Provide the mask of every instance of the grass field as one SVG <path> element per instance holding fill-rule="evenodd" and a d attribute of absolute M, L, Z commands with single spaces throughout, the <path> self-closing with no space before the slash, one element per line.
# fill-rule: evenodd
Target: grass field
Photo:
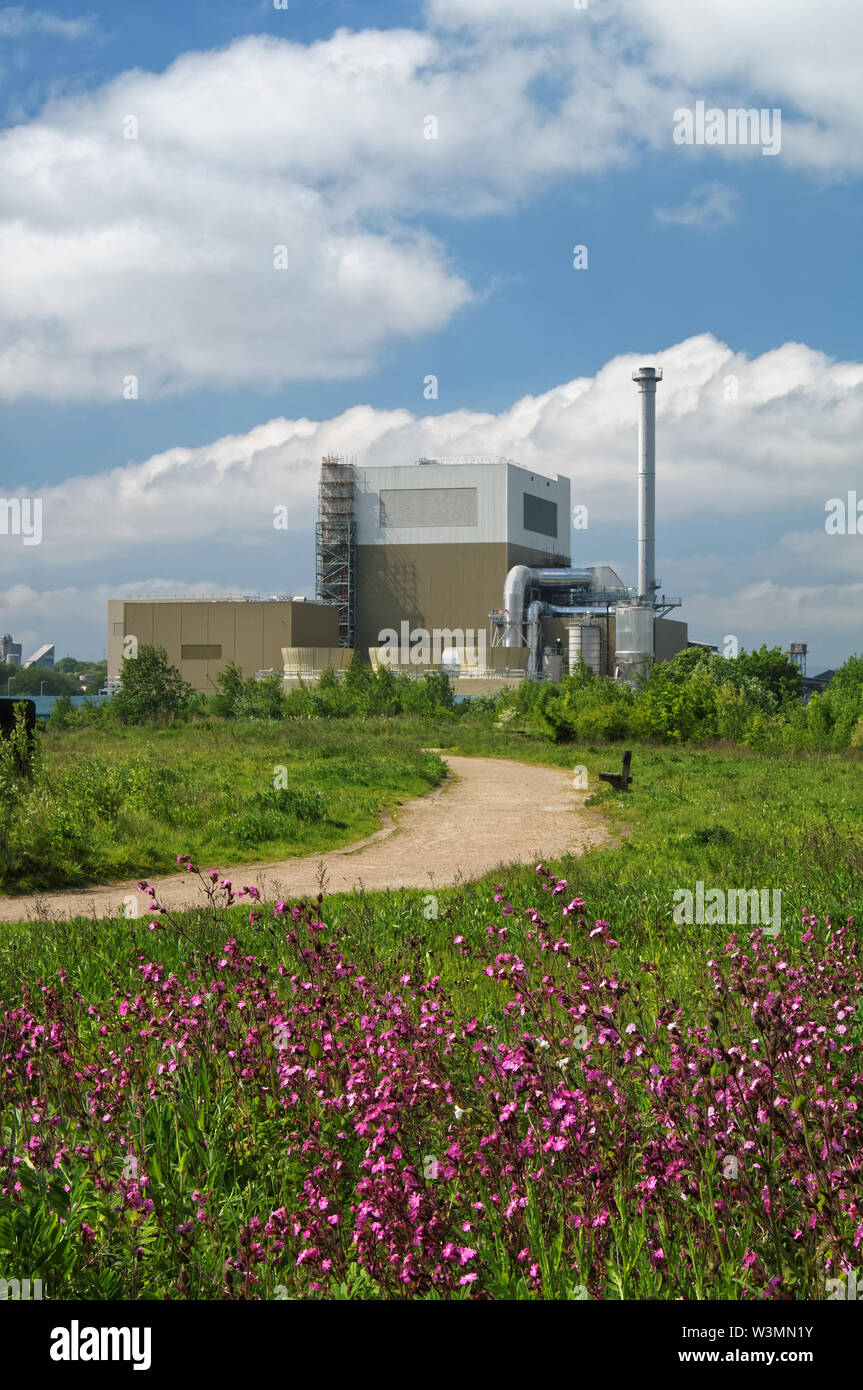
<path fill-rule="evenodd" d="M 252 900 L 177 916 L 0 928 L 0 1051 L 4 1075 L 0 1160 L 0 1264 L 44 1280 L 49 1298 L 824 1298 L 827 1277 L 861 1265 L 861 942 L 857 926 L 862 887 L 860 765 L 840 758 L 777 760 L 730 752 L 634 749 L 634 790 L 624 799 L 595 781 L 620 755 L 606 749 L 553 746 L 461 723 L 369 732 L 364 754 L 429 745 L 586 767 L 597 808 L 621 834 L 617 848 L 447 891 L 347 895 L 277 912 Z M 775 938 L 749 926 L 676 924 L 673 894 L 702 880 L 708 887 L 782 890 L 782 929 Z M 257 730 L 232 745 L 270 758 Z"/>
<path fill-rule="evenodd" d="M 167 871 L 180 852 L 215 861 L 245 862 L 335 848 L 367 835 L 378 827 L 381 813 L 437 784 L 445 774 L 439 758 L 424 752 L 415 733 L 390 724 L 370 730 L 359 721 L 336 727 L 303 721 L 281 723 L 212 721 L 158 728 L 73 729 L 44 735 L 43 772 L 27 798 L 15 808 L 0 862 L 0 892 L 9 893 L 100 882 Z"/>

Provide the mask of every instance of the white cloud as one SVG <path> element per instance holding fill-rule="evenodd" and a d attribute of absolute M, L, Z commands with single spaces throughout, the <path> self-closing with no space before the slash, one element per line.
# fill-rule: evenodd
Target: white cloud
<path fill-rule="evenodd" d="M 218 53 L 186 55 L 163 74 L 127 73 L 93 95 L 53 101 L 38 119 L 5 132 L 0 140 L 0 177 L 3 187 L 0 257 L 8 268 L 0 294 L 0 393 L 8 397 L 119 399 L 125 376 L 136 375 L 141 397 L 192 388 L 354 375 L 369 370 L 383 344 L 440 329 L 473 295 L 437 240 L 412 223 L 416 192 L 429 165 L 423 133 L 427 82 L 417 74 L 432 55 L 428 40 L 412 33 L 341 35 L 308 49 L 268 38 L 245 39 Z M 137 139 L 124 139 L 127 116 L 137 120 Z M 275 268 L 281 246 L 286 247 L 287 269 Z"/>
<path fill-rule="evenodd" d="M 92 93 L 50 100 L 38 116 L 0 134 L 0 257 L 6 270 L 0 291 L 0 397 L 117 400 L 125 377 L 136 375 L 142 398 L 197 388 L 274 387 L 287 380 L 358 376 L 371 370 L 394 343 L 440 330 L 480 295 L 421 222 L 430 214 L 469 217 L 510 210 L 553 178 L 589 175 L 625 165 L 647 149 L 717 168 L 753 153 L 741 148 L 692 149 L 673 145 L 673 111 L 700 98 L 726 104 L 784 104 L 781 160 L 837 174 L 863 168 L 863 93 L 854 59 L 863 25 L 855 0 L 829 0 L 819 12 L 820 44 L 811 43 L 812 10 L 792 0 L 731 0 L 711 17 L 706 43 L 704 15 L 666 0 L 611 0 L 580 11 L 561 4 L 436 0 L 429 30 L 341 31 L 309 46 L 259 35 L 242 39 L 219 51 L 184 54 L 163 73 L 127 72 Z M 288 269 L 273 269 L 274 246 L 287 246 Z M 124 139 L 125 118 L 136 118 L 138 139 Z M 427 117 L 437 120 L 437 139 L 425 139 Z M 472 25 L 467 33 L 446 27 L 464 18 Z"/>
<path fill-rule="evenodd" d="M 859 613 L 863 600 L 863 580 L 847 584 L 810 585 L 778 582 L 773 579 L 762 579 L 719 594 L 690 596 L 686 604 L 685 613 L 692 638 L 719 645 L 725 635 L 734 635 L 747 650 L 762 645 L 781 645 L 785 651 L 791 641 L 806 641 L 810 649 L 807 674 L 815 674 L 828 663 L 839 665 L 850 653 L 863 651 L 859 622 L 849 621 L 849 607 Z"/>
<path fill-rule="evenodd" d="M 0 7 L 0 38 L 17 38 L 35 34 L 51 35 L 71 39 L 82 38 L 93 31 L 93 19 L 86 17 L 68 20 L 60 17 L 50 12 L 26 9 L 20 6 Z"/>
<path fill-rule="evenodd" d="M 630 373 L 647 359 L 665 369 L 657 400 L 657 494 L 659 570 L 665 592 L 682 594 L 693 634 L 714 641 L 729 632 L 748 635 L 760 622 L 821 629 L 823 613 L 830 614 L 829 631 L 844 631 L 849 644 L 858 644 L 859 607 L 839 600 L 863 577 L 863 537 L 829 537 L 824 530 L 826 501 L 856 488 L 863 498 L 859 443 L 863 430 L 863 364 L 839 362 L 794 342 L 751 359 L 705 333 L 652 355 L 618 355 L 597 373 L 521 399 L 497 415 L 464 410 L 428 417 L 358 406 L 326 421 L 274 419 L 243 435 L 229 436 L 197 449 L 176 448 L 141 462 L 43 488 L 43 542 L 26 548 L 18 537 L 0 537 L 0 580 L 38 592 L 80 588 L 79 607 L 98 634 L 104 625 L 104 598 L 134 587 L 137 592 L 166 591 L 171 582 L 146 577 L 165 573 L 201 593 L 200 576 L 219 574 L 219 584 L 204 582 L 206 591 L 257 589 L 300 592 L 312 582 L 312 533 L 320 456 L 328 452 L 355 454 L 365 466 L 410 463 L 422 456 L 502 454 L 550 476 L 560 471 L 572 479 L 572 501 L 588 505 L 590 527 L 574 534 L 576 563 L 605 563 L 622 554 L 624 580 L 634 581 L 637 395 Z M 4 629 L 20 621 L 13 587 L 6 591 Z M 273 508 L 287 504 L 290 530 L 274 531 Z M 808 633 L 786 631 L 783 640 Z"/>
<path fill-rule="evenodd" d="M 678 205 L 654 210 L 657 220 L 669 224 L 700 229 L 717 229 L 734 221 L 737 216 L 740 200 L 737 190 L 721 181 L 710 181 L 694 188 L 688 198 Z"/>
<path fill-rule="evenodd" d="M 613 358 L 593 378 L 580 378 L 518 401 L 498 415 L 462 410 L 426 417 L 360 405 L 326 421 L 274 419 L 242 435 L 231 435 L 199 448 L 176 448 L 104 473 L 70 478 L 41 490 L 44 540 L 27 555 L 6 536 L 0 546 L 0 572 L 11 572 L 26 558 L 51 563 L 54 553 L 72 555 L 85 534 L 90 556 L 122 554 L 133 544 L 166 545 L 229 533 L 252 539 L 261 529 L 272 530 L 272 507 L 287 504 L 293 529 L 312 524 L 320 456 L 329 452 L 357 455 L 361 464 L 386 466 L 435 455 L 504 455 L 546 474 L 565 473 L 598 522 L 613 524 L 635 507 L 634 465 L 637 394 L 630 377 L 645 355 L 628 353 Z M 706 333 L 649 356 L 665 373 L 657 397 L 658 471 L 661 516 L 714 527 L 720 520 L 763 518 L 764 548 L 784 536 L 783 509 L 803 506 L 814 530 L 823 530 L 825 501 L 860 483 L 859 440 L 863 431 L 863 364 L 838 362 L 803 345 L 791 343 L 751 359 Z"/>
<path fill-rule="evenodd" d="M 761 106 L 782 108 L 782 157 L 792 165 L 826 175 L 842 176 L 863 171 L 863 85 L 860 81 L 860 63 L 863 50 L 863 11 L 858 0 L 824 0 L 815 11 L 810 0 L 726 0 L 708 7 L 682 4 L 677 0 L 589 0 L 584 11 L 562 0 L 427 0 L 429 24 L 445 29 L 464 27 L 488 45 L 514 35 L 558 50 L 586 34 L 599 50 L 614 43 L 616 69 L 621 73 L 635 61 L 653 90 L 667 92 L 669 130 L 673 106 L 690 105 L 699 98 L 718 106 Z M 709 152 L 715 157 L 740 158 L 745 152 L 726 148 Z M 686 90 L 689 101 L 671 101 L 672 92 Z"/>
<path fill-rule="evenodd" d="M 426 9 L 430 23 L 445 28 L 466 28 L 481 32 L 507 30 L 520 34 L 543 34 L 579 22 L 587 24 L 594 16 L 590 12 L 590 0 L 582 0 L 579 6 L 572 0 L 533 0 L 532 4 L 523 0 L 428 0 Z"/>

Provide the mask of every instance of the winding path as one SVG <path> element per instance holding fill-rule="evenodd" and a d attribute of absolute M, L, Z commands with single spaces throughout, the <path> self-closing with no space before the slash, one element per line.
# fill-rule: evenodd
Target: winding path
<path fill-rule="evenodd" d="M 396 819 L 386 817 L 382 828 L 369 837 L 338 850 L 276 862 L 241 865 L 220 870 L 221 876 L 231 878 L 235 888 L 255 884 L 267 900 L 277 897 L 293 898 L 317 894 L 320 865 L 326 866 L 328 891 L 442 887 L 475 879 L 502 865 L 552 860 L 608 842 L 610 834 L 597 814 L 582 807 L 588 793 L 573 790 L 570 772 L 502 759 L 471 758 L 446 754 L 450 775 L 440 787 L 397 808 Z M 115 915 L 127 894 L 137 895 L 135 881 L 106 886 L 0 898 L 0 921 Z M 187 907 L 201 904 L 201 888 L 195 876 L 176 874 L 155 876 L 159 900 L 165 907 Z"/>

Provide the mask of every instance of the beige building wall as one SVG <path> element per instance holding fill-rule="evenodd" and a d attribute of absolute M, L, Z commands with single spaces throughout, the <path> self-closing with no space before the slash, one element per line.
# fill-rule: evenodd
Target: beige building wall
<path fill-rule="evenodd" d="M 168 659 L 195 690 L 215 693 L 217 675 L 233 660 L 248 677 L 259 670 L 273 669 L 280 674 L 283 668 L 282 648 L 296 646 L 338 646 L 338 610 L 312 602 L 224 600 L 108 600 L 108 678 L 119 679 L 126 638 L 135 637 L 140 645 L 164 646 Z"/>
<path fill-rule="evenodd" d="M 400 632 L 400 624 L 406 620 L 412 628 L 435 629 L 468 628 L 488 634 L 490 610 L 502 608 L 504 583 L 509 569 L 518 564 L 544 566 L 554 562 L 554 549 L 534 548 L 502 542 L 460 544 L 454 543 L 395 546 L 358 546 L 356 551 L 357 579 L 356 645 L 362 652 L 378 644 L 379 634 L 387 628 Z"/>

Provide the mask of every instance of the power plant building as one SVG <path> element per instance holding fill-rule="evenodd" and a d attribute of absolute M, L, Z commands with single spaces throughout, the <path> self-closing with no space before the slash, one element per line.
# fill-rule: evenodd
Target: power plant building
<path fill-rule="evenodd" d="M 560 474 L 551 477 L 503 458 L 446 460 L 422 458 L 410 464 L 362 468 L 346 456 L 326 456 L 321 465 L 316 532 L 316 601 L 244 598 L 117 600 L 109 601 L 108 678 L 117 681 L 128 640 L 165 647 L 169 660 L 197 690 L 215 691 L 217 676 L 231 660 L 247 674 L 280 669 L 287 679 L 317 675 L 328 667 L 343 671 L 355 650 L 362 658 L 419 671 L 442 666 L 470 677 L 559 677 L 563 666 L 582 660 L 598 673 L 631 682 L 688 645 L 687 624 L 666 617 L 681 601 L 662 594 L 655 573 L 655 414 L 661 369 L 642 367 L 632 374 L 639 392 L 637 584 L 628 588 L 614 570 L 580 553 L 572 564 L 570 479 Z M 424 634 L 432 650 L 417 651 L 414 640 Z"/>
<path fill-rule="evenodd" d="M 424 462 L 405 466 L 354 469 L 354 515 L 356 530 L 356 645 L 363 654 L 380 643 L 382 633 L 407 623 L 411 629 L 488 631 L 490 611 L 500 606 L 505 575 L 514 565 L 568 566 L 570 545 L 570 481 L 562 475 L 552 479 L 504 460 L 481 463 Z"/>
<path fill-rule="evenodd" d="M 108 600 L 108 681 L 118 681 L 124 654 L 135 651 L 135 643 L 164 647 L 169 661 L 196 690 L 214 693 L 217 689 L 216 677 L 233 660 L 248 676 L 267 669 L 282 673 L 284 648 L 338 649 L 339 641 L 338 613 L 334 608 L 302 599 L 210 598 Z"/>

